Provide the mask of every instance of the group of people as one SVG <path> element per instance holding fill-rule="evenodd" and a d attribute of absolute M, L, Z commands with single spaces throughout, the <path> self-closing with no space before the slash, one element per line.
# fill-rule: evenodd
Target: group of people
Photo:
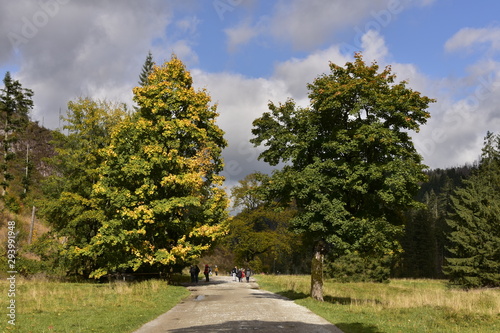
<path fill-rule="evenodd" d="M 236 265 L 231 271 L 231 274 L 233 278 L 233 281 L 237 281 L 242 282 L 242 278 L 246 278 L 246 282 L 249 282 L 250 277 L 252 274 L 252 272 L 250 268 L 243 269 L 245 268 L 238 269 Z"/>
<path fill-rule="evenodd" d="M 231 271 L 231 274 L 233 278 L 233 281 L 237 281 L 242 282 L 243 279 L 246 278 L 246 282 L 250 282 L 250 276 L 253 274 L 250 268 L 243 269 L 245 268 L 238 269 L 236 265 Z M 205 282 L 209 282 L 210 277 L 214 272 L 217 277 L 219 270 L 216 264 L 212 272 L 212 268 L 207 263 L 204 267 L 203 273 L 205 277 Z M 199 276 L 200 270 L 197 265 L 191 265 L 189 270 L 191 278 L 191 283 L 199 283 Z"/>
<path fill-rule="evenodd" d="M 209 278 L 213 273 L 213 271 L 217 277 L 218 275 L 218 267 L 216 264 L 212 273 L 212 269 L 207 263 L 204 268 L 203 274 L 204 274 L 206 283 L 207 282 L 209 282 Z M 198 279 L 200 271 L 199 267 L 196 265 L 191 265 L 190 270 L 191 282 L 194 283 L 198 283 Z"/>

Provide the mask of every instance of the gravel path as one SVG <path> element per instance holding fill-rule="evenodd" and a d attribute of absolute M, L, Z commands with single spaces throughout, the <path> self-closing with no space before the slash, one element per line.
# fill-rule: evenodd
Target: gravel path
<path fill-rule="evenodd" d="M 212 277 L 209 283 L 203 282 L 187 287 L 192 292 L 190 296 L 169 311 L 138 329 L 133 333 L 152 333 L 175 332 L 184 333 L 193 332 L 229 332 L 252 331 L 266 332 L 309 333 L 317 332 L 326 333 L 343 333 L 337 327 L 303 307 L 282 296 L 258 289 L 258 285 L 252 279 L 249 283 L 232 281 L 232 277 L 224 276 Z"/>

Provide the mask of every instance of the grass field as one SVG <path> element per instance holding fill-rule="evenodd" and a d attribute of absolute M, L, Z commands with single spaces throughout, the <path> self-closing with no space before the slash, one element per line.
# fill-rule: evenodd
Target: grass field
<path fill-rule="evenodd" d="M 310 282 L 309 276 L 273 276 L 257 275 L 257 280 L 261 288 L 284 295 L 330 321 L 347 333 L 435 332 L 486 333 L 500 332 L 500 289 L 485 289 L 466 292 L 461 290 L 449 289 L 444 281 L 428 280 L 393 280 L 387 284 L 365 283 L 336 283 L 326 280 L 324 287 L 325 302 L 317 302 L 308 297 Z M 154 280 L 137 283 L 119 283 L 105 284 L 52 282 L 41 280 L 17 280 L 16 285 L 16 326 L 8 325 L 6 315 L 0 325 L 1 332 L 41 333 L 45 332 L 84 333 L 91 332 L 122 333 L 131 332 L 169 309 L 189 294 L 186 288 L 167 285 L 164 281 Z M 8 288 L 7 281 L 3 280 L 0 285 L 6 296 Z M 6 309 L 5 297 L 1 308 Z"/>
<path fill-rule="evenodd" d="M 365 333 L 418 332 L 456 333 L 500 332 L 500 289 L 486 289 L 470 291 L 457 290 L 448 288 L 445 281 L 429 280 L 393 280 L 389 283 L 382 284 L 374 283 L 336 283 L 329 281 L 325 281 L 324 288 L 325 302 L 319 302 L 308 297 L 310 282 L 310 276 L 278 276 L 260 275 L 256 277 L 261 288 L 283 295 L 292 299 L 333 323 L 346 333 L 361 332 Z"/>
<path fill-rule="evenodd" d="M 15 327 L 8 323 L 8 317 L 4 315 L 0 326 L 1 332 L 41 333 L 45 332 L 84 333 L 94 332 L 117 333 L 131 332 L 147 322 L 168 310 L 189 294 L 186 288 L 167 285 L 165 281 L 153 280 L 137 283 L 113 283 L 109 284 L 79 283 L 63 283 L 59 282 L 18 280 L 16 287 L 16 323 Z M 5 293 L 2 309 L 6 309 L 7 284 L 5 280 L 0 286 Z"/>

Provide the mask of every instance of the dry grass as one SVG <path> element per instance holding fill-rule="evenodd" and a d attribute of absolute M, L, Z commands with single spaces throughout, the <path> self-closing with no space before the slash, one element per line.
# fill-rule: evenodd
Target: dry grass
<path fill-rule="evenodd" d="M 257 278 L 260 285 L 264 288 L 284 295 L 293 299 L 329 320 L 346 332 L 480 332 L 500 332 L 500 289 L 484 289 L 467 291 L 449 288 L 446 281 L 434 280 L 407 280 L 401 279 L 393 280 L 389 283 L 338 283 L 330 281 L 324 281 L 324 292 L 325 302 L 316 302 L 309 298 L 310 276 L 262 276 Z"/>
<path fill-rule="evenodd" d="M 123 282 L 99 284 L 91 283 L 68 283 L 54 282 L 41 278 L 34 280 L 28 280 L 19 278 L 16 282 L 16 302 L 18 311 L 16 317 L 16 328 L 18 332 L 126 332 L 131 331 L 146 322 L 165 312 L 190 293 L 184 288 L 167 285 L 165 281 L 153 280 L 136 283 L 127 283 Z M 5 322 L 1 322 L 0 331 L 6 331 L 13 328 Z M 2 290 L 7 286 L 5 282 L 0 283 Z"/>
<path fill-rule="evenodd" d="M 148 296 L 152 293 L 156 293 L 165 282 L 157 280 L 146 281 L 139 284 L 123 283 L 87 284 L 83 283 L 77 284 L 68 283 L 52 282 L 42 279 L 38 279 L 34 281 L 22 279 L 18 285 L 20 290 L 24 291 L 24 302 L 22 312 L 28 313 L 37 312 L 63 311 L 69 303 L 77 303 L 83 307 L 120 306 L 129 302 L 131 298 L 139 298 Z"/>

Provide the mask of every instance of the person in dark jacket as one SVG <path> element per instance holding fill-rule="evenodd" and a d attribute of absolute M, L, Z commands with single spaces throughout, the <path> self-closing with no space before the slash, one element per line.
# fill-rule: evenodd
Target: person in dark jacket
<path fill-rule="evenodd" d="M 206 282 L 209 282 L 209 278 L 210 268 L 208 264 L 205 265 L 204 273 L 206 280 Z"/>
<path fill-rule="evenodd" d="M 248 283 L 251 275 L 252 275 L 252 273 L 251 269 L 247 267 L 245 271 L 246 282 Z"/>
<path fill-rule="evenodd" d="M 196 265 L 191 265 L 190 269 L 191 281 L 193 283 L 198 283 L 198 278 L 200 270 L 198 266 Z"/>
<path fill-rule="evenodd" d="M 241 269 L 237 271 L 236 275 L 238 279 L 238 280 L 240 283 L 243 276 L 244 272 L 243 274 L 243 269 Z"/>

